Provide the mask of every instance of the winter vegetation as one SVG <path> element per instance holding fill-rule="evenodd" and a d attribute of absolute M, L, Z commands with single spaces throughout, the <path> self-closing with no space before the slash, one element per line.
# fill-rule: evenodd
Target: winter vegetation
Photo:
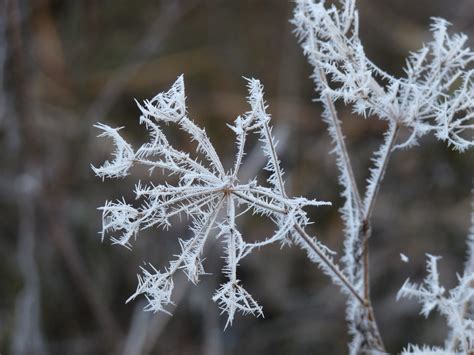
<path fill-rule="evenodd" d="M 466 246 L 466 233 L 469 229 L 473 157 L 471 124 L 466 115 L 470 100 L 461 89 L 473 64 L 465 61 L 474 45 L 474 2 L 470 0 L 370 0 L 357 2 L 354 12 L 342 1 L 310 2 L 262 0 L 217 1 L 187 0 L 113 0 L 114 7 L 103 1 L 0 0 L 0 211 L 0 353 L 16 355 L 94 354 L 129 355 L 346 354 L 352 345 L 354 352 L 386 352 L 469 353 L 471 342 L 471 236 Z M 381 148 L 396 107 L 400 112 L 398 130 L 382 177 L 371 159 Z M 90 166 L 100 167 L 108 159 L 110 177 L 96 178 Z M 158 121 L 154 117 L 160 102 L 167 116 Z M 449 65 L 436 71 L 436 58 L 442 56 Z M 367 192 L 367 180 L 372 174 L 380 180 Z M 344 12 L 355 20 L 343 32 Z M 372 205 L 365 221 L 365 201 L 372 193 Z M 97 129 L 95 122 L 126 129 Z M 256 114 L 244 137 L 242 133 L 254 109 Z M 113 157 L 115 138 L 122 149 Z M 205 130 L 206 140 L 192 140 Z M 338 125 L 327 131 L 337 114 Z M 266 120 L 271 140 L 261 125 Z M 358 55 L 346 56 L 344 46 Z M 258 108 L 259 93 L 265 110 Z M 389 100 L 377 86 L 392 95 Z M 174 101 L 184 108 L 168 107 Z M 338 39 L 329 29 L 338 29 Z"/>
<path fill-rule="evenodd" d="M 102 238 L 110 238 L 112 242 L 130 248 L 140 231 L 151 227 L 170 228 L 178 218 L 184 218 L 192 232 L 190 239 L 177 238 L 181 251 L 165 267 L 156 268 L 151 265 L 143 267 L 138 279 L 138 287 L 128 301 L 142 295 L 148 300 L 145 310 L 166 312 L 173 299 L 174 275 L 181 269 L 191 283 L 197 284 L 206 271 L 203 263 L 205 246 L 213 238 L 217 238 L 224 246 L 225 265 L 222 272 L 227 281 L 220 285 L 212 298 L 227 318 L 226 327 L 232 325 L 236 311 L 260 317 L 264 314 L 261 306 L 244 287 L 238 276 L 238 267 L 243 259 L 255 250 L 274 243 L 283 246 L 295 244 L 305 250 L 308 256 L 347 296 L 346 317 L 351 338 L 349 346 L 351 354 L 381 354 L 387 351 L 378 328 L 370 297 L 369 244 L 371 236 L 371 216 L 391 154 L 419 145 L 421 136 L 432 134 L 449 148 L 461 152 L 473 148 L 474 110 L 474 52 L 465 45 L 467 37 L 461 34 L 450 34 L 448 22 L 438 18 L 432 20 L 431 31 L 433 39 L 407 57 L 404 77 L 398 78 L 383 71 L 366 56 L 359 35 L 359 20 L 355 0 L 345 0 L 335 5 L 313 0 L 297 0 L 292 21 L 304 52 L 313 69 L 312 77 L 318 96 L 318 101 L 324 108 L 323 118 L 333 142 L 344 204 L 340 211 L 344 222 L 344 254 L 340 258 L 310 232 L 311 223 L 306 212 L 309 208 L 332 205 L 328 202 L 291 196 L 285 187 L 285 178 L 278 155 L 261 83 L 255 79 L 247 79 L 249 111 L 238 117 L 229 127 L 235 137 L 236 152 L 232 168 L 225 168 L 205 130 L 194 123 L 187 111 L 183 76 L 179 77 L 170 89 L 138 104 L 141 114 L 139 122 L 148 130 L 149 140 L 136 150 L 121 136 L 120 130 L 103 124 L 95 126 L 104 132 L 100 136 L 112 138 L 116 146 L 112 160 L 92 169 L 102 179 L 128 176 L 135 165 L 147 167 L 151 178 L 157 174 L 165 177 L 164 183 L 138 182 L 134 190 L 137 203 L 133 204 L 122 199 L 106 202 L 102 209 Z M 436 311 L 445 317 L 449 330 L 444 347 L 409 345 L 404 349 L 403 354 L 474 354 L 474 287 L 473 232 L 472 228 L 467 241 L 468 255 L 464 272 L 458 276 L 458 285 L 449 291 L 440 284 L 438 272 L 438 256 L 427 255 L 427 275 L 421 285 L 407 280 L 396 297 L 413 298 L 420 302 L 423 316 Z M 373 165 L 364 191 L 357 184 L 336 106 L 337 101 L 350 105 L 355 116 L 385 121 L 387 126 L 382 145 L 373 154 Z M 247 136 L 257 134 L 266 161 L 267 181 L 263 185 L 256 179 L 240 180 L 239 173 L 246 151 Z M 249 242 L 239 231 L 237 220 L 246 213 L 255 214 L 267 219 L 274 225 L 274 233 L 258 241 Z M 175 125 L 196 143 L 196 152 L 186 152 L 170 144 L 165 131 L 169 125 Z M 409 262 L 408 258 L 402 254 L 402 261 Z"/>
<path fill-rule="evenodd" d="M 129 176 L 135 167 L 143 166 L 149 171 L 150 182 L 137 182 L 134 189 L 135 203 L 124 200 L 107 201 L 102 208 L 102 239 L 108 238 L 115 244 L 131 248 L 141 231 L 150 228 L 172 228 L 174 224 L 187 223 L 192 233 L 189 239 L 175 238 L 182 251 L 171 258 L 167 267 L 160 269 L 150 265 L 143 267 L 138 277 L 138 287 L 128 300 L 143 296 L 148 300 L 145 310 L 168 313 L 173 302 L 174 279 L 178 271 L 183 271 L 189 281 L 196 285 L 205 274 L 205 245 L 216 239 L 223 244 L 225 265 L 222 270 L 225 280 L 211 297 L 226 317 L 225 327 L 231 326 L 236 313 L 264 316 L 263 308 L 245 288 L 238 275 L 238 267 L 249 254 L 270 244 L 285 246 L 295 245 L 303 249 L 311 261 L 328 276 L 346 297 L 346 319 L 350 337 L 349 350 L 350 354 L 383 354 L 388 352 L 377 324 L 370 293 L 369 246 L 372 236 L 371 219 L 377 198 L 392 155 L 403 149 L 410 149 L 422 143 L 422 136 L 432 135 L 448 148 L 460 154 L 474 147 L 474 52 L 466 46 L 467 36 L 451 33 L 446 20 L 433 18 L 431 28 L 432 40 L 407 58 L 403 77 L 398 78 L 382 70 L 366 56 L 359 34 L 359 19 L 355 0 L 343 0 L 336 5 L 316 0 L 296 0 L 292 22 L 305 55 L 313 69 L 312 77 L 317 93 L 317 101 L 324 109 L 322 118 L 327 125 L 339 173 L 339 182 L 344 203 L 340 211 L 344 226 L 343 255 L 339 256 L 314 235 L 307 211 L 313 208 L 332 208 L 330 202 L 291 195 L 285 186 L 285 175 L 278 155 L 262 84 L 257 79 L 247 79 L 249 110 L 237 118 L 229 128 L 235 136 L 235 156 L 231 167 L 225 167 L 205 130 L 188 116 L 183 75 L 168 90 L 137 104 L 141 112 L 139 122 L 148 133 L 148 140 L 136 149 L 121 135 L 121 129 L 99 123 L 95 126 L 102 131 L 100 136 L 112 139 L 115 145 L 112 159 L 93 169 L 96 175 L 103 179 Z M 467 239 L 467 258 L 463 272 L 458 275 L 458 284 L 448 291 L 440 284 L 438 269 L 440 257 L 427 254 L 426 276 L 421 285 L 407 280 L 394 297 L 417 299 L 424 317 L 436 311 L 444 317 L 449 330 L 443 347 L 408 344 L 402 354 L 474 354 L 474 220 Z M 364 190 L 358 185 L 336 106 L 342 104 L 350 106 L 356 119 L 382 120 L 387 127 L 380 147 L 373 152 L 372 165 Z M 267 180 L 263 183 L 257 178 L 241 179 L 241 171 L 250 135 L 256 135 L 266 162 Z M 248 241 L 240 231 L 238 220 L 247 214 L 253 214 L 271 221 L 275 232 L 257 241 Z M 185 133 L 195 144 L 196 151 L 185 151 L 171 143 L 167 133 L 171 125 Z M 401 253 L 401 262 L 409 263 L 408 257 Z M 158 174 L 163 182 L 155 183 L 153 179 Z"/>

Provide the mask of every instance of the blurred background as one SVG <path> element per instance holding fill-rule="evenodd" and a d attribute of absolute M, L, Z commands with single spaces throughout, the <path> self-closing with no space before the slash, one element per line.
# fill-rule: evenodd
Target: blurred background
<path fill-rule="evenodd" d="M 187 223 L 177 224 L 170 231 L 152 230 L 141 233 L 132 251 L 100 241 L 101 215 L 98 209 L 106 199 L 131 198 L 133 183 L 150 179 L 140 171 L 129 178 L 104 182 L 94 177 L 89 164 L 99 165 L 110 156 L 112 142 L 95 138 L 99 132 L 91 126 L 98 121 L 114 126 L 126 126 L 125 137 L 137 145 L 144 141 L 147 133 L 137 124 L 139 112 L 133 98 L 146 99 L 167 88 L 184 72 L 190 117 L 207 130 L 224 161 L 230 165 L 234 154 L 233 134 L 225 125 L 247 110 L 244 76 L 259 78 L 264 85 L 290 193 L 332 201 L 334 207 L 309 211 L 316 223 L 310 231 L 341 254 L 342 250 L 342 227 L 337 208 L 342 204 L 332 148 L 309 77 L 311 71 L 291 30 L 292 2 L 285 0 L 170 0 L 166 1 L 124 0 L 0 0 L 0 193 L 0 354 L 342 354 L 347 352 L 344 298 L 299 248 L 268 247 L 244 259 L 238 274 L 246 288 L 264 308 L 265 319 L 237 316 L 233 326 L 223 331 L 225 319 L 210 299 L 221 281 L 222 253 L 220 242 L 208 246 L 206 268 L 211 273 L 197 286 L 188 285 L 181 276 L 176 279 L 173 315 L 143 313 L 143 299 L 124 304 L 136 286 L 136 274 L 145 261 L 162 268 L 178 249 L 177 236 L 187 235 Z M 376 317 L 388 350 L 395 354 L 408 342 L 441 344 L 447 331 L 443 319 L 432 315 L 425 321 L 416 302 L 394 300 L 399 288 L 407 277 L 420 281 L 425 275 L 425 252 L 443 256 L 440 264 L 442 282 L 448 287 L 455 285 L 455 274 L 462 272 L 470 213 L 473 153 L 457 154 L 429 136 L 416 148 L 394 153 L 375 208 L 371 246 L 372 294 Z M 470 46 L 474 44 L 474 4 L 472 0 L 445 1 L 441 0 L 359 0 L 361 34 L 367 54 L 386 71 L 401 76 L 405 56 L 430 38 L 427 29 L 431 16 L 441 16 L 453 23 L 453 30 L 471 35 Z M 352 118 L 349 109 L 339 108 L 360 187 L 367 177 L 371 154 L 380 143 L 385 124 L 373 119 Z M 245 238 L 261 238 L 273 230 L 264 220 L 240 220 Z M 264 164 L 256 148 L 245 161 L 243 172 L 249 177 L 259 174 Z M 400 252 L 409 256 L 409 263 L 400 262 Z"/>

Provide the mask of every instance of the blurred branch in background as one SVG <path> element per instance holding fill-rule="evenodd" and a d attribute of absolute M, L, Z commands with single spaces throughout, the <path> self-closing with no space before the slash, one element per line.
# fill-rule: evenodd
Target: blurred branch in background
<path fill-rule="evenodd" d="M 17 180 L 17 190 L 18 211 L 20 218 L 18 232 L 19 239 L 18 242 L 17 259 L 20 272 L 23 278 L 23 287 L 17 298 L 15 308 L 15 316 L 11 349 L 11 354 L 25 354 L 32 353 L 40 355 L 47 353 L 46 346 L 41 327 L 40 294 L 40 277 L 38 264 L 36 261 L 37 250 L 39 243 L 37 239 L 37 232 L 38 226 L 36 218 L 37 205 L 38 183 L 37 177 L 24 175 Z"/>
<path fill-rule="evenodd" d="M 110 110 L 118 100 L 131 79 L 137 74 L 151 56 L 158 53 L 163 42 L 167 36 L 180 21 L 199 4 L 199 0 L 172 1 L 174 0 L 162 0 L 162 9 L 143 37 L 130 52 L 123 65 L 111 75 L 101 90 L 99 94 L 89 107 L 84 115 L 88 124 L 84 125 L 88 130 L 92 124 L 105 118 Z"/>
<path fill-rule="evenodd" d="M 16 298 L 12 332 L 11 353 L 16 354 L 36 353 L 40 355 L 45 353 L 46 349 L 41 327 L 40 294 L 40 278 L 38 266 L 36 260 L 38 241 L 38 225 L 36 216 L 38 204 L 38 187 L 41 183 L 41 178 L 35 168 L 37 158 L 34 149 L 36 145 L 31 125 L 33 118 L 34 110 L 31 98 L 31 88 L 28 79 L 28 61 L 25 57 L 28 40 L 23 36 L 24 17 L 19 0 L 8 0 L 5 4 L 6 24 L 6 42 L 12 56 L 2 63 L 15 64 L 10 72 L 11 95 L 11 103 L 12 109 L 9 113 L 9 122 L 18 122 L 5 128 L 10 131 L 9 137 L 19 137 L 17 144 L 15 139 L 11 139 L 7 147 L 12 158 L 13 171 L 11 173 L 16 174 L 15 181 L 12 188 L 14 192 L 18 222 L 17 231 L 17 258 L 18 268 L 24 285 Z M 3 113 L 7 105 L 7 100 L 3 95 Z M 23 142 L 28 142 L 30 146 L 25 146 Z M 17 126 L 19 130 L 15 133 Z"/>
<path fill-rule="evenodd" d="M 5 87 L 5 83 L 7 55 L 7 15 L 6 13 L 7 9 L 6 5 L 7 5 L 6 1 L 0 3 L 0 127 L 2 131 L 6 128 L 8 118 L 7 111 L 8 113 L 7 104 L 7 92 Z M 11 147 L 15 144 L 10 143 L 6 145 Z"/>
<path fill-rule="evenodd" d="M 122 342 L 123 333 L 115 315 L 110 311 L 109 306 L 105 301 L 102 296 L 99 289 L 95 286 L 96 282 L 91 279 L 92 274 L 83 259 L 75 242 L 75 238 L 70 232 L 65 222 L 67 219 L 64 213 L 64 200 L 61 196 L 62 191 L 54 190 L 46 187 L 43 191 L 45 196 L 49 199 L 43 199 L 41 206 L 46 216 L 45 223 L 48 229 L 48 235 L 62 256 L 68 270 L 71 274 L 79 291 L 89 306 L 112 348 L 115 347 Z"/>

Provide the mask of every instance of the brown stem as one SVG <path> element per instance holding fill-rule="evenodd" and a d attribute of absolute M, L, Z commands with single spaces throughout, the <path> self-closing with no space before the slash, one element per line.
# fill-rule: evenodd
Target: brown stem
<path fill-rule="evenodd" d="M 369 303 L 370 301 L 370 286 L 369 288 L 370 282 L 369 261 L 369 247 L 368 242 L 369 238 L 369 234 L 371 234 L 370 229 L 368 229 L 367 233 L 368 234 L 363 236 L 363 249 L 364 271 L 364 297 Z"/>
<path fill-rule="evenodd" d="M 359 239 L 361 242 L 362 248 L 363 276 L 364 300 L 367 305 L 367 319 L 369 322 L 371 328 L 371 332 L 374 337 L 377 344 L 373 345 L 384 348 L 383 342 L 375 320 L 373 309 L 371 304 L 370 289 L 370 278 L 369 255 L 369 241 L 371 234 L 371 229 L 370 220 L 381 183 L 383 179 L 388 163 L 391 154 L 399 131 L 399 124 L 395 124 L 389 128 L 388 144 L 385 154 L 382 158 L 382 163 L 379 171 L 376 177 L 376 181 L 372 193 L 366 197 L 364 214 L 359 235 Z"/>
<path fill-rule="evenodd" d="M 383 350 L 385 349 L 376 321 L 373 309 L 371 302 L 370 291 L 370 283 L 369 260 L 369 242 L 371 231 L 370 222 L 365 222 L 362 224 L 361 233 L 361 238 L 363 241 L 363 266 L 364 276 L 364 300 L 367 306 L 366 308 L 367 314 L 366 312 L 367 319 L 370 325 L 371 334 L 375 339 L 376 344 L 372 344 L 372 346 Z M 369 338 L 368 336 L 365 338 Z"/>

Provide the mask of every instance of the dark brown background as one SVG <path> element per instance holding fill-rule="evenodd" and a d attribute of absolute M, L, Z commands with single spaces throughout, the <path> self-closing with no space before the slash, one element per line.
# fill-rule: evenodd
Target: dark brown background
<path fill-rule="evenodd" d="M 162 267 L 177 250 L 177 236 L 186 235 L 186 225 L 176 225 L 170 232 L 149 231 L 140 235 L 132 251 L 99 242 L 100 212 L 96 210 L 107 199 L 130 197 L 133 182 L 147 177 L 138 171 L 134 177 L 103 183 L 91 173 L 90 164 L 100 164 L 111 152 L 110 142 L 97 139 L 93 123 L 99 121 L 115 126 L 127 126 L 126 137 L 137 145 L 144 140 L 145 132 L 137 123 L 138 111 L 132 98 L 144 99 L 168 88 L 178 75 L 184 72 L 190 116 L 199 124 L 205 126 L 225 162 L 230 163 L 233 155 L 232 133 L 225 125 L 247 110 L 244 77 L 257 77 L 263 81 L 276 133 L 281 139 L 281 155 L 291 193 L 333 201 L 334 207 L 310 211 L 316 223 L 310 231 L 341 253 L 342 240 L 341 223 L 337 210 L 341 203 L 330 141 L 320 117 L 320 106 L 312 101 L 315 96 L 309 75 L 311 71 L 291 31 L 292 2 L 284 0 L 237 1 L 51 0 L 1 0 L 0 11 L 0 267 L 0 353 L 9 354 L 345 354 L 348 340 L 344 320 L 344 299 L 298 248 L 269 247 L 245 259 L 238 274 L 248 289 L 264 307 L 265 319 L 238 316 L 232 327 L 223 332 L 224 318 L 209 298 L 220 282 L 221 252 L 219 243 L 210 247 L 206 265 L 210 275 L 196 288 L 176 279 L 174 316 L 144 314 L 141 300 L 125 305 L 124 301 L 135 290 L 138 267 L 145 261 Z M 469 224 L 473 153 L 457 154 L 429 136 L 415 149 L 395 152 L 382 187 L 373 220 L 371 275 L 375 311 L 389 352 L 398 352 L 407 342 L 441 344 L 446 331 L 443 321 L 435 315 L 424 321 L 415 302 L 395 301 L 396 292 L 408 276 L 419 281 L 424 275 L 425 253 L 442 255 L 441 278 L 448 288 L 454 285 L 456 272 L 462 272 L 465 240 Z M 454 29 L 470 34 L 474 33 L 474 3 L 469 0 L 448 1 L 438 0 L 397 1 L 361 0 L 358 4 L 361 16 L 361 34 L 367 53 L 382 69 L 401 75 L 405 56 L 430 38 L 427 28 L 431 16 L 443 16 L 454 24 Z M 372 151 L 380 144 L 384 125 L 375 119 L 362 120 L 341 107 L 345 131 L 360 185 L 365 181 Z M 242 231 L 246 238 L 259 238 L 271 232 L 271 226 L 259 219 L 242 219 Z M 247 162 L 245 173 L 254 174 L 262 167 L 258 159 Z M 410 256 L 409 264 L 400 262 L 400 252 Z"/>

